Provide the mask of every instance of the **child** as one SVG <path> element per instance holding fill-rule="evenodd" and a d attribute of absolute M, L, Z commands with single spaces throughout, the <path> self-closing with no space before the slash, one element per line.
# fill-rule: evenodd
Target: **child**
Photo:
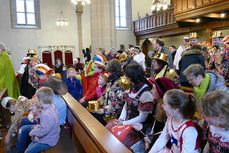
<path fill-rule="evenodd" d="M 78 100 L 82 97 L 83 91 L 83 90 L 82 86 L 80 82 L 76 77 L 77 74 L 74 68 L 69 68 L 67 71 L 67 77 L 68 78 L 64 79 L 64 81 L 68 88 L 68 92 L 77 100 Z"/>
<path fill-rule="evenodd" d="M 160 136 L 155 143 L 151 149 L 149 153 L 168 153 L 172 152 L 177 153 L 198 153 L 201 151 L 200 146 L 200 136 L 198 132 L 199 132 L 197 126 L 190 119 L 193 115 L 195 111 L 195 104 L 196 100 L 192 94 L 184 93 L 183 91 L 175 89 L 166 92 L 164 97 L 163 98 L 163 104 L 162 106 L 167 116 L 167 120 L 164 128 Z M 169 146 L 168 148 L 166 144 L 170 139 L 170 148 Z"/>
<path fill-rule="evenodd" d="M 106 87 L 106 84 L 108 80 L 109 74 L 108 73 L 104 73 L 100 75 L 98 81 L 98 86 L 96 88 L 96 92 L 97 98 L 100 98 L 105 91 Z"/>
<path fill-rule="evenodd" d="M 28 147 L 25 151 L 25 153 L 34 152 L 40 152 L 49 148 L 56 145 L 59 139 L 60 134 L 60 130 L 58 113 L 53 103 L 53 91 L 51 88 L 47 87 L 41 87 L 41 88 L 37 90 L 35 96 L 37 100 L 41 104 L 42 108 L 41 114 L 39 115 L 40 123 L 34 126 L 34 127 L 29 134 L 32 140 Z"/>
<path fill-rule="evenodd" d="M 209 129 L 207 137 L 209 143 L 205 146 L 204 153 L 209 153 L 207 152 L 214 153 L 228 153 L 229 151 L 229 95 L 224 91 L 218 91 L 216 90 L 206 95 L 202 100 L 201 105 L 201 109 L 203 117 L 208 124 L 209 125 Z"/>
<path fill-rule="evenodd" d="M 23 96 L 19 96 L 19 98 L 17 100 L 11 97 L 6 97 L 2 99 L 1 103 L 2 107 L 9 110 L 10 112 L 15 114 L 10 126 L 10 127 L 5 137 L 5 141 L 6 147 L 9 147 L 8 143 L 9 144 L 11 140 L 11 137 L 15 135 L 17 132 L 18 124 L 21 119 L 22 119 L 24 114 L 29 111 L 30 106 L 30 102 L 27 98 Z"/>
<path fill-rule="evenodd" d="M 85 77 L 87 78 L 86 81 L 84 77 L 83 82 L 89 86 L 83 86 L 83 89 L 87 91 L 84 91 L 84 96 L 78 101 L 85 107 L 87 107 L 88 103 L 89 100 L 93 100 L 97 98 L 95 90 L 98 85 L 98 79 L 100 75 L 104 70 L 105 68 L 105 64 L 106 60 L 104 56 L 101 54 L 96 54 L 93 59 L 94 69 L 93 68 L 94 72 L 93 75 Z"/>

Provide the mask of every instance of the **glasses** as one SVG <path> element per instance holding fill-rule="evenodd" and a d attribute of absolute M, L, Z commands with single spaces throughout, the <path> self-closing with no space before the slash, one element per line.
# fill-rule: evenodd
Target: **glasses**
<path fill-rule="evenodd" d="M 190 77 L 192 78 L 187 78 L 187 81 L 190 82 L 191 82 L 197 78 L 193 77 Z"/>
<path fill-rule="evenodd" d="M 187 39 L 183 40 L 186 42 L 190 42 L 191 41 Z"/>

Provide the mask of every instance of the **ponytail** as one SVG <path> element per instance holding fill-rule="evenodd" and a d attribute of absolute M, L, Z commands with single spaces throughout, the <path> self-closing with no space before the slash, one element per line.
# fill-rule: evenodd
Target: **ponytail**
<path fill-rule="evenodd" d="M 192 118 L 196 110 L 196 99 L 194 95 L 190 93 L 185 93 L 185 96 L 187 100 L 184 100 L 184 107 L 181 108 L 181 113 L 183 114 L 184 118 L 189 119 L 187 118 Z"/>
<path fill-rule="evenodd" d="M 186 119 L 192 118 L 196 110 L 196 99 L 193 94 L 183 92 L 183 91 L 176 89 L 172 89 L 168 91 L 167 91 L 165 95 L 166 95 L 168 104 L 173 108 L 175 109 L 179 109 L 179 111 L 183 116 Z"/>

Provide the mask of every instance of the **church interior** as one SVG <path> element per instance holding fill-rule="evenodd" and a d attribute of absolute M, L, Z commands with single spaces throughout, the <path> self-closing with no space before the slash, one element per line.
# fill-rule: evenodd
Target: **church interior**
<path fill-rule="evenodd" d="M 0 153 L 33 153 L 37 152 L 46 153 L 127 153 L 131 152 L 142 153 L 148 152 L 153 153 L 185 152 L 189 153 L 228 153 L 229 149 L 229 6 L 229 0 L 0 0 L 0 103 Z"/>

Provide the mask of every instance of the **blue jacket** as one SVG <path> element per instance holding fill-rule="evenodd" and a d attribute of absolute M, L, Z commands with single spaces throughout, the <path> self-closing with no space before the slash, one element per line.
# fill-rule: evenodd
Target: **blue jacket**
<path fill-rule="evenodd" d="M 77 100 L 81 99 L 83 91 L 82 85 L 81 84 L 79 80 L 75 78 L 68 78 L 64 79 L 64 81 L 68 88 L 68 92 Z"/>

